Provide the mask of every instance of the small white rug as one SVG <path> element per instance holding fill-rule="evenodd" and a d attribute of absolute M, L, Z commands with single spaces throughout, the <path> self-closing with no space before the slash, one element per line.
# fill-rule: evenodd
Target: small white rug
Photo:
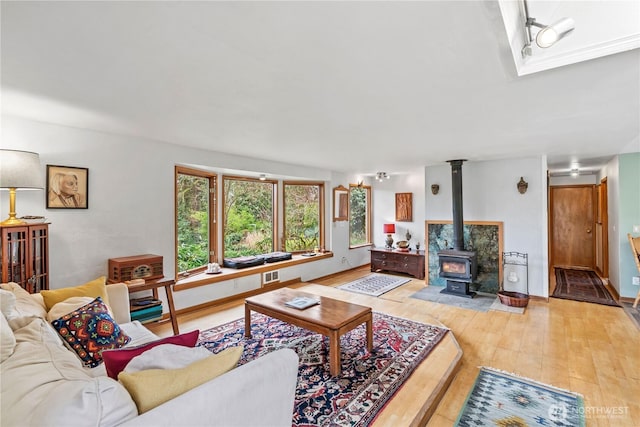
<path fill-rule="evenodd" d="M 337 287 L 337 288 L 353 292 L 374 296 L 379 296 L 410 281 L 412 279 L 376 273 L 374 273 L 354 281 Z"/>

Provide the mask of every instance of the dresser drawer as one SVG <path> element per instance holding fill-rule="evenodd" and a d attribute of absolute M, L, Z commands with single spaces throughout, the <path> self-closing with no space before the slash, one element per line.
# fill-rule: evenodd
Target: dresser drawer
<path fill-rule="evenodd" d="M 424 263 L 425 261 L 424 252 L 417 253 L 415 252 L 410 253 L 379 249 L 371 249 L 371 270 L 376 271 L 380 270 L 404 273 L 409 274 L 420 279 L 424 279 Z"/>

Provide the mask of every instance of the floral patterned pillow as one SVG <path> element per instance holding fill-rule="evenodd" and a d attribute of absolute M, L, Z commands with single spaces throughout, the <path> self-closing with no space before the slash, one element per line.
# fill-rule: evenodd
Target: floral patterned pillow
<path fill-rule="evenodd" d="M 111 316 L 101 298 L 97 296 L 95 300 L 51 322 L 54 327 L 68 346 L 78 355 L 84 365 L 88 367 L 96 367 L 102 363 L 102 354 L 103 350 L 120 348 L 130 342 L 131 338 L 123 332 Z"/>

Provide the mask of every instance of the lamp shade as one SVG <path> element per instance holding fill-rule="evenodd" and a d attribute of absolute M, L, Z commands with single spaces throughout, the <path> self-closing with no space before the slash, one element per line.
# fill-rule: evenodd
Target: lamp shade
<path fill-rule="evenodd" d="M 395 233 L 395 224 L 384 224 L 383 227 L 383 232 L 387 234 L 391 234 Z"/>
<path fill-rule="evenodd" d="M 42 189 L 43 187 L 39 156 L 37 153 L 15 150 L 0 149 L 0 188 L 29 189 Z"/>

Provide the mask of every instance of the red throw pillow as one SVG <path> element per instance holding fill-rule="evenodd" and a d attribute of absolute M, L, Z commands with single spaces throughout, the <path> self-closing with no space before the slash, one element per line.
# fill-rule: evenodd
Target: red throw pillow
<path fill-rule="evenodd" d="M 164 344 L 173 344 L 188 347 L 194 347 L 198 340 L 199 334 L 199 329 L 194 331 L 161 339 L 136 347 L 103 352 L 102 356 L 106 369 L 107 375 L 113 379 L 117 379 L 118 374 L 124 369 L 131 359 L 156 346 Z"/>

